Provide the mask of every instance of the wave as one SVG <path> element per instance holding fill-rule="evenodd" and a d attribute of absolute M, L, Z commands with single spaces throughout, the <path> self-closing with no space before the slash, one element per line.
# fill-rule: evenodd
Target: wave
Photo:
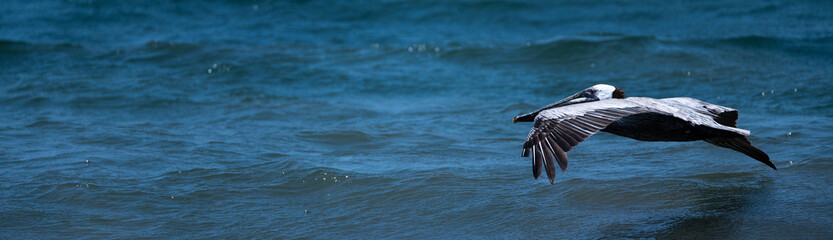
<path fill-rule="evenodd" d="M 11 57 L 33 53 L 53 53 L 67 51 L 76 51 L 85 49 L 82 45 L 70 43 L 33 43 L 31 42 L 0 39 L 0 56 L 7 56 Z"/>
<path fill-rule="evenodd" d="M 510 55 L 524 56 L 535 59 L 562 59 L 567 60 L 571 58 L 583 57 L 589 55 L 611 54 L 620 51 L 631 51 L 646 47 L 660 42 L 656 37 L 650 36 L 633 36 L 605 33 L 589 34 L 582 35 L 560 36 L 540 40 L 530 41 L 520 46 L 506 46 L 502 48 L 494 47 L 466 47 L 447 51 L 442 54 L 442 57 L 451 59 L 460 58 L 478 58 L 503 51 Z"/>
<path fill-rule="evenodd" d="M 625 61 L 632 61 L 637 55 L 641 59 L 648 59 L 652 55 L 663 54 L 664 46 L 667 42 L 652 36 L 633 36 L 604 33 L 600 34 L 593 34 L 562 36 L 527 42 L 521 45 L 494 47 L 466 47 L 448 50 L 442 54 L 441 58 L 450 61 L 473 63 L 506 65 L 511 64 L 534 66 L 543 66 L 569 70 L 591 69 L 603 65 L 618 65 L 610 62 Z"/>
<path fill-rule="evenodd" d="M 300 132 L 300 136 L 307 141 L 317 142 L 330 144 L 335 145 L 360 144 L 370 142 L 374 138 L 363 132 L 347 130 L 348 131 L 320 131 L 316 132 L 304 131 Z"/>
<path fill-rule="evenodd" d="M 788 38 L 772 37 L 758 36 L 742 36 L 710 41 L 706 41 L 707 44 L 712 44 L 727 45 L 747 49 L 770 51 L 779 51 L 789 53 L 794 56 L 810 56 L 828 58 L 833 53 L 833 49 L 828 46 L 833 45 L 833 37 Z"/>
<path fill-rule="evenodd" d="M 522 45 L 484 46 L 466 46 L 448 49 L 440 54 L 441 59 L 457 62 L 487 64 L 500 64 L 541 65 L 572 70 L 590 69 L 601 66 L 625 66 L 637 64 L 645 66 L 660 66 L 673 64 L 674 68 L 688 68 L 704 66 L 714 67 L 732 65 L 732 61 L 742 60 L 744 56 L 758 56 L 775 53 L 797 58 L 811 58 L 815 60 L 828 61 L 833 52 L 829 47 L 833 42 L 833 37 L 786 38 L 782 37 L 750 36 L 743 36 L 720 38 L 671 38 L 655 36 L 638 36 L 609 33 L 595 33 L 552 37 L 540 40 L 530 41 Z"/>
<path fill-rule="evenodd" d="M 204 52 L 205 46 L 200 44 L 188 43 L 179 43 L 163 41 L 149 41 L 142 46 L 128 50 L 127 55 L 130 56 L 125 59 L 126 62 L 149 62 L 154 63 L 167 62 L 176 59 L 190 57 L 194 54 Z"/>
<path fill-rule="evenodd" d="M 550 40 L 541 41 L 531 44 L 528 47 L 516 49 L 519 53 L 530 55 L 536 60 L 558 59 L 570 60 L 587 58 L 588 56 L 597 57 L 613 55 L 632 52 L 643 52 L 651 46 L 659 43 L 656 37 L 646 36 L 596 35 L 585 35 L 587 36 L 561 37 Z"/>

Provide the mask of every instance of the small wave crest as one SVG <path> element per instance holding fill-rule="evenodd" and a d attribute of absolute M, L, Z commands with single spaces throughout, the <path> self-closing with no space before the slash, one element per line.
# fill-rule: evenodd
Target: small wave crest
<path fill-rule="evenodd" d="M 458 61 L 479 61 L 488 60 L 507 63 L 542 64 L 576 65 L 574 64 L 586 65 L 601 59 L 614 57 L 618 55 L 639 54 L 645 54 L 655 50 L 651 47 L 663 43 L 655 37 L 649 36 L 634 36 L 611 34 L 586 34 L 588 35 L 561 36 L 535 41 L 530 41 L 521 46 L 499 48 L 489 47 L 468 47 L 446 51 L 442 54 L 442 58 Z"/>
<path fill-rule="evenodd" d="M 49 52 L 54 54 L 55 52 L 75 50 L 83 49 L 84 47 L 80 45 L 68 43 L 32 43 L 23 41 L 19 41 L 0 39 L 0 55 L 12 56 L 24 54 Z"/>

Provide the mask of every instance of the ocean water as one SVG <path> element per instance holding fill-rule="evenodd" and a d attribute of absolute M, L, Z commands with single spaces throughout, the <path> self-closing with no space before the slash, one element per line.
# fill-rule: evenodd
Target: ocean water
<path fill-rule="evenodd" d="M 793 239 L 833 238 L 833 4 L 827 1 L 554 1 L 550 2 L 486 0 L 448 1 L 172 1 L 33 0 L 0 2 L 0 239 L 204 238 L 315 239 L 576 239 L 620 238 Z M 599 132 L 568 153 L 571 167 L 552 184 L 531 178 L 530 159 L 519 157 L 530 123 L 512 124 L 511 119 L 600 82 L 623 88 L 628 96 L 665 97 L 688 96 L 740 110 L 739 127 L 753 131 L 749 141 L 769 154 L 779 170 L 775 171 L 745 155 L 702 142 L 642 142 Z"/>

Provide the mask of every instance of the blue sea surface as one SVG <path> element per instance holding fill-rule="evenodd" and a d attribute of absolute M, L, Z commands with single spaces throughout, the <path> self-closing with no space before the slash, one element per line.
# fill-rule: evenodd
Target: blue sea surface
<path fill-rule="evenodd" d="M 184 239 L 528 239 L 668 238 L 737 239 L 833 239 L 833 25 L 833 3 L 826 1 L 544 1 L 477 0 L 455 1 L 192 1 L 14 0 L 0 2 L 0 239 L 96 239 L 119 238 Z M 748 140 L 771 156 L 777 171 L 740 153 L 703 142 L 642 142 L 605 133 L 596 134 L 569 152 L 570 169 L 558 174 L 554 185 L 532 178 L 529 158 L 519 157 L 531 123 L 512 124 L 511 119 L 598 83 L 607 83 L 623 89 L 628 96 L 665 97 L 687 96 L 740 110 L 739 127 L 753 132 Z"/>

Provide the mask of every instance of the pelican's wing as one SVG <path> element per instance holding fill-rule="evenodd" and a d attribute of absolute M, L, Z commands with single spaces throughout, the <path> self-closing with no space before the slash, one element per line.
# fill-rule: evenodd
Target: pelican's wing
<path fill-rule="evenodd" d="M 717 123 L 724 126 L 737 129 L 736 125 L 738 117 L 738 111 L 734 109 L 702 101 L 697 99 L 685 97 L 678 97 L 676 98 L 666 98 L 661 100 L 669 103 L 673 103 L 679 105 L 686 106 L 695 111 L 710 117 Z M 749 131 L 743 132 L 736 132 L 741 135 L 726 137 L 716 137 L 703 140 L 709 143 L 722 147 L 731 149 L 742 153 L 759 161 L 776 170 L 776 166 L 772 163 L 769 156 L 764 152 L 752 145 L 745 137 L 749 135 Z"/>
<path fill-rule="evenodd" d="M 546 110 L 541 112 L 536 116 L 533 127 L 524 143 L 522 156 L 527 158 L 531 152 L 533 156 L 533 176 L 537 179 L 541 174 L 542 170 L 546 169 L 547 175 L 552 185 L 555 178 L 555 161 L 563 172 L 567 170 L 567 163 L 566 152 L 611 123 L 625 116 L 647 112 L 653 108 L 644 104 L 626 99 L 609 99 L 600 101 L 570 105 Z"/>
<path fill-rule="evenodd" d="M 723 106 L 713 104 L 700 100 L 688 97 L 676 97 L 674 98 L 665 98 L 661 100 L 678 104 L 676 105 L 686 106 L 693 110 L 706 115 L 712 117 L 714 121 L 722 125 L 732 127 L 737 127 L 736 124 L 738 117 L 738 111 L 735 109 Z"/>
<path fill-rule="evenodd" d="M 738 117 L 738 111 L 731 108 L 713 104 L 696 99 L 687 97 L 678 97 L 674 98 L 654 99 L 645 98 L 638 101 L 659 101 L 666 105 L 679 109 L 675 112 L 674 116 L 682 119 L 686 119 L 695 124 L 729 132 L 734 134 L 723 136 L 717 136 L 703 140 L 714 145 L 735 150 L 761 162 L 772 168 L 777 170 L 776 166 L 772 163 L 769 156 L 764 152 L 752 145 L 745 137 L 751 135 L 748 130 L 737 128 L 736 124 Z M 688 112 L 689 114 L 678 114 Z M 698 114 L 690 114 L 692 112 Z"/>
<path fill-rule="evenodd" d="M 737 119 L 737 110 L 730 108 L 712 104 L 691 98 L 684 97 L 657 99 L 644 97 L 633 97 L 625 99 L 632 102 L 651 107 L 652 112 L 659 113 L 672 116 L 685 121 L 693 125 L 703 126 L 717 130 L 723 131 L 730 134 L 740 136 L 746 136 L 750 135 L 750 131 L 735 127 L 735 123 Z"/>

